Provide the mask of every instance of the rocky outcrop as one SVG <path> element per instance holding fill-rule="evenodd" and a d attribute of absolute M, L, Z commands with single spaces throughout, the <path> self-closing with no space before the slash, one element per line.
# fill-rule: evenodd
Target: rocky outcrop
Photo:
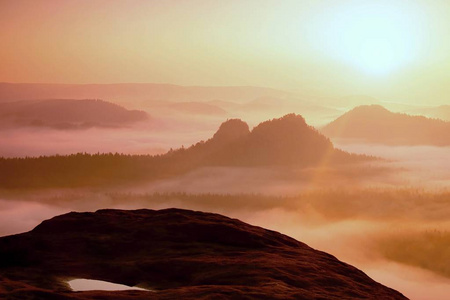
<path fill-rule="evenodd" d="M 13 299 L 325 299 L 406 299 L 403 295 L 374 281 L 361 271 L 326 253 L 312 249 L 307 245 L 282 234 L 251 225 L 216 214 L 176 209 L 167 209 L 158 211 L 142 209 L 133 211 L 119 210 L 100 210 L 94 213 L 68 213 L 43 222 L 32 231 L 17 235 L 0 238 L 0 298 Z M 102 291 L 72 292 L 65 281 L 72 278 L 94 279 L 147 288 L 153 291 L 132 291 L 110 292 Z"/>

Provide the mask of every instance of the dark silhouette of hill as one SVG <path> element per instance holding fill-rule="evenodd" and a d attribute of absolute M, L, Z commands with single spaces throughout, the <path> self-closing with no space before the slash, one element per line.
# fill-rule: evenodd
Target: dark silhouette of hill
<path fill-rule="evenodd" d="M 406 299 L 401 293 L 377 283 L 361 271 L 352 266 L 340 261 L 333 256 L 311 248 L 305 244 L 279 233 L 254 226 L 216 214 L 177 209 L 168 209 L 156 211 L 144 209 L 131 211 L 106 209 L 91 213 L 68 213 L 43 222 L 30 232 L 0 238 L 0 297 L 10 299 L 321 299 Z M 104 292 L 100 291 L 72 292 L 63 280 L 72 278 L 94 279 L 147 288 L 153 291 L 136 291 Z"/>
<path fill-rule="evenodd" d="M 214 136 L 205 142 L 200 142 L 188 148 L 183 148 L 172 150 L 165 154 L 153 156 L 146 155 L 100 154 L 77 154 L 66 156 L 57 156 L 30 158 L 0 158 L 0 187 L 7 188 L 73 187 L 122 183 L 134 183 L 138 181 L 150 180 L 169 177 L 185 173 L 201 167 L 214 166 L 277 166 L 297 168 L 358 162 L 373 159 L 373 157 L 351 154 L 334 148 L 331 142 L 312 127 L 307 125 L 304 119 L 300 115 L 290 114 L 278 119 L 267 121 L 260 124 L 251 131 L 246 123 L 237 119 L 229 120 L 222 124 Z"/>
<path fill-rule="evenodd" d="M 0 117 L 2 126 L 28 126 L 49 127 L 61 129 L 69 129 L 86 128 L 96 126 L 121 126 L 148 119 L 148 115 L 144 111 L 128 110 L 118 105 L 101 100 L 79 100 L 57 99 L 49 100 L 22 101 L 7 103 L 0 103 Z"/>
<path fill-rule="evenodd" d="M 182 149 L 170 154 L 176 158 L 188 161 L 203 161 L 210 165 L 253 166 L 271 165 L 276 166 L 315 166 L 325 161 L 329 163 L 338 163 L 353 162 L 367 159 L 369 157 L 353 155 L 334 148 L 330 141 L 311 126 L 307 125 L 304 119 L 300 115 L 290 114 L 281 118 L 263 122 L 250 131 L 247 124 L 240 120 L 234 119 L 223 123 L 213 138 L 205 142 L 199 143 L 187 149 Z"/>
<path fill-rule="evenodd" d="M 394 145 L 430 145 L 443 146 L 450 145 L 450 122 L 446 122 L 441 120 L 427 118 L 423 116 L 413 116 L 405 114 L 391 112 L 383 107 L 378 105 L 373 105 L 369 106 L 359 106 L 346 113 L 321 129 L 321 132 L 330 137 L 337 138 L 344 138 L 360 140 L 367 142 Z"/>
<path fill-rule="evenodd" d="M 283 96 L 288 94 L 287 92 L 270 88 L 243 86 L 218 87 L 196 86 L 183 86 L 168 84 L 138 83 L 112 84 L 40 84 L 18 83 L 0 83 L 0 102 L 8 102 L 21 100 L 40 99 L 48 99 L 52 98 L 59 99 L 65 98 L 70 99 L 85 99 L 89 98 L 106 99 L 112 99 L 116 102 L 123 104 L 132 99 L 136 104 L 139 100 L 144 103 L 150 100 L 184 102 L 194 101 L 201 102 L 214 100 L 235 101 L 241 102 L 253 100 L 258 97 L 267 96 Z"/>
<path fill-rule="evenodd" d="M 231 119 L 221 124 L 218 130 L 214 135 L 212 139 L 213 139 L 215 143 L 227 144 L 233 142 L 250 134 L 250 130 L 248 124 L 239 119 Z"/>

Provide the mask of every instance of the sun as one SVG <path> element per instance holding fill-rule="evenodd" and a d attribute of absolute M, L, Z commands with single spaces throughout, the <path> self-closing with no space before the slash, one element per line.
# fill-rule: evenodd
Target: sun
<path fill-rule="evenodd" d="M 420 49 L 420 33 L 413 11 L 407 8 L 396 6 L 386 3 L 377 1 L 372 3 L 352 2 L 352 5 L 343 6 L 326 15 L 321 29 L 323 42 L 321 46 L 324 52 L 335 59 L 345 63 L 367 73 L 375 75 L 383 75 L 393 72 L 415 60 Z"/>
<path fill-rule="evenodd" d="M 355 51 L 354 56 L 349 60 L 357 66 L 366 71 L 375 74 L 384 74 L 393 70 L 401 64 L 406 56 L 405 53 L 398 53 L 389 39 L 383 38 L 368 38 L 361 41 L 358 46 L 354 47 Z"/>

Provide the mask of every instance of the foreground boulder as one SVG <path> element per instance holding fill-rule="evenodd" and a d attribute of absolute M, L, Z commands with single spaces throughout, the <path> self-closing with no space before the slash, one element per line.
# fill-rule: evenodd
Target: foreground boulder
<path fill-rule="evenodd" d="M 153 210 L 108 210 L 91 213 L 69 213 L 45 221 L 30 232 L 0 238 L 0 299 L 15 299 L 231 299 L 384 299 L 406 299 L 403 295 L 374 281 L 361 271 L 326 253 L 312 249 L 305 244 L 279 233 L 254 226 L 216 214 L 177 209 Z M 93 279 L 146 288 L 152 291 L 128 291 L 114 292 L 100 291 L 72 292 L 66 281 L 75 278 Z"/>

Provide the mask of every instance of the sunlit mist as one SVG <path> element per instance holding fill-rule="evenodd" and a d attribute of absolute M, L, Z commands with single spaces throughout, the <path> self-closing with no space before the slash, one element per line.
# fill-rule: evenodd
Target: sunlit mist
<path fill-rule="evenodd" d="M 32 0 L 0 1 L 0 299 L 139 299 L 274 298 L 379 299 L 448 300 L 450 285 L 450 1 L 438 0 L 320 0 L 227 0 L 153 0 Z"/>

